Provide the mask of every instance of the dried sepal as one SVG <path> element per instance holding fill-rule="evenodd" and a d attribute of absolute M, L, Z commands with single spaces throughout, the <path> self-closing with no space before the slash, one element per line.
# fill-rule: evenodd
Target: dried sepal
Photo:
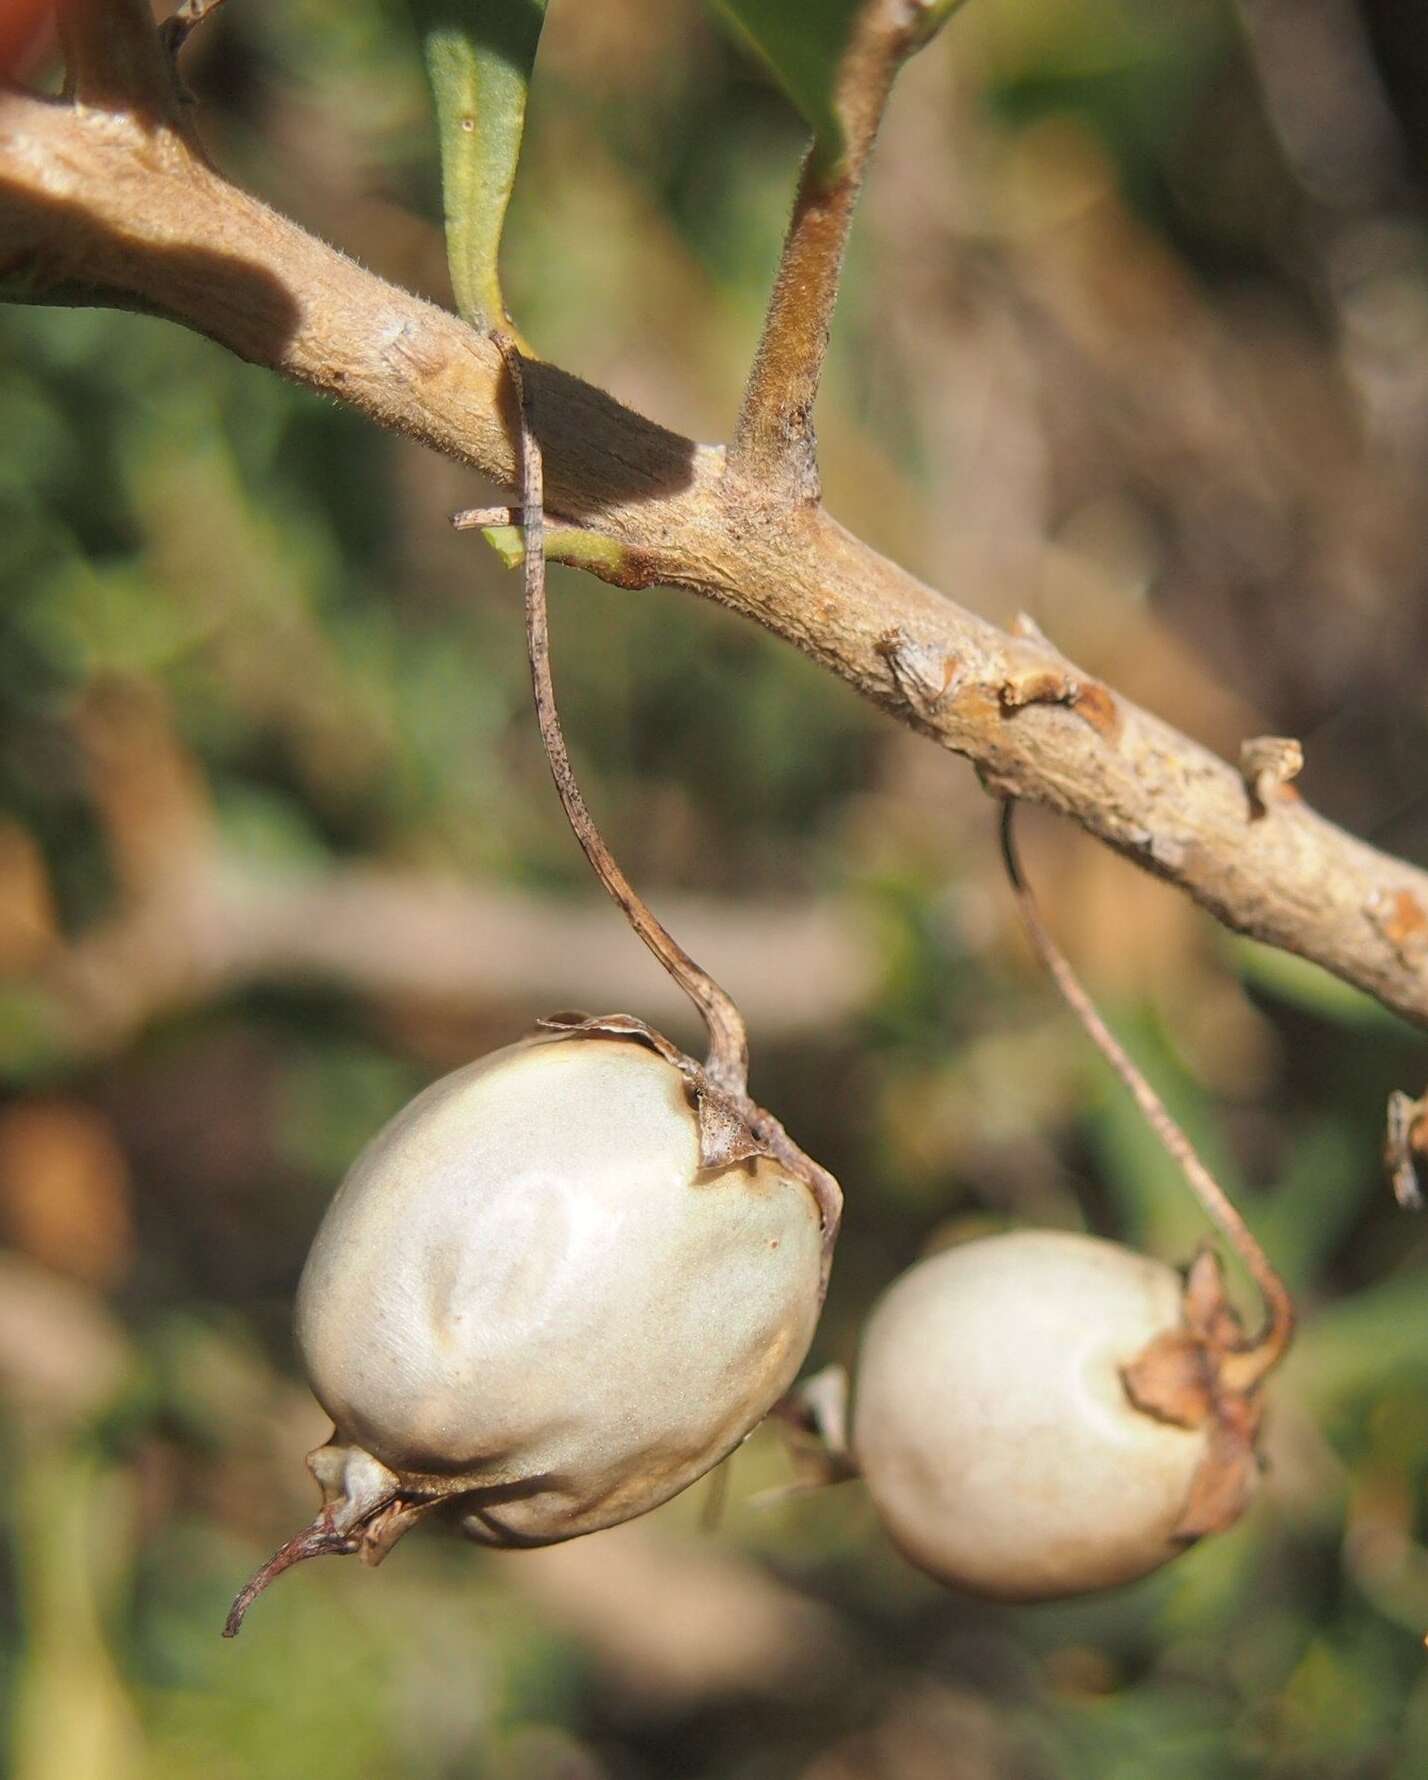
<path fill-rule="evenodd" d="M 1122 1369 L 1122 1379 L 1131 1401 L 1141 1410 L 1171 1424 L 1193 1429 L 1204 1425 L 1216 1411 L 1218 1355 L 1243 1346 L 1243 1329 L 1225 1291 L 1223 1267 L 1216 1252 L 1205 1246 L 1187 1271 L 1182 1302 L 1182 1327 L 1159 1334 L 1135 1360 Z"/>
<path fill-rule="evenodd" d="M 755 1506 L 765 1507 L 856 1478 L 860 1473 L 852 1455 L 848 1431 L 850 1384 L 846 1368 L 833 1363 L 796 1384 L 770 1411 L 770 1419 L 783 1438 L 794 1474 L 791 1483 L 760 1492 L 753 1500 Z"/>
<path fill-rule="evenodd" d="M 1217 1252 L 1207 1244 L 1200 1249 L 1187 1271 L 1183 1307 L 1186 1328 L 1203 1342 L 1222 1352 L 1242 1350 L 1245 1340 L 1243 1324 L 1227 1294 L 1223 1264 Z"/>
<path fill-rule="evenodd" d="M 1174 1529 L 1174 1536 L 1190 1542 L 1228 1529 L 1238 1521 L 1254 1495 L 1261 1469 L 1256 1443 L 1261 1405 L 1258 1400 L 1238 1399 L 1234 1408 L 1222 1403 L 1218 1408 L 1207 1451 L 1194 1475 L 1183 1514 Z"/>
<path fill-rule="evenodd" d="M 706 1085 L 695 1089 L 702 1166 L 706 1171 L 721 1172 L 731 1166 L 773 1154 L 758 1139 L 736 1104 L 727 1096 Z"/>
<path fill-rule="evenodd" d="M 1202 1341 L 1187 1330 L 1173 1330 L 1157 1336 L 1137 1359 L 1122 1370 L 1122 1379 L 1128 1395 L 1135 1407 L 1163 1422 L 1186 1428 L 1202 1427 L 1214 1412 L 1213 1380 Z"/>
<path fill-rule="evenodd" d="M 1133 1406 L 1160 1420 L 1187 1428 L 1208 1427 L 1208 1445 L 1192 1479 L 1190 1492 L 1173 1536 L 1189 1541 L 1226 1529 L 1239 1519 L 1253 1494 L 1260 1469 L 1255 1443 L 1264 1410 L 1257 1380 L 1247 1389 L 1236 1384 L 1232 1360 L 1242 1360 L 1248 1350 L 1243 1326 L 1228 1297 L 1220 1258 L 1207 1246 L 1187 1270 L 1182 1300 L 1182 1327 L 1159 1334 L 1120 1374 Z"/>
<path fill-rule="evenodd" d="M 1428 1171 L 1428 1094 L 1416 1099 L 1401 1090 L 1394 1090 L 1388 1098 L 1384 1150 L 1384 1165 L 1398 1203 L 1403 1209 L 1422 1210 L 1424 1205 L 1423 1178 Z"/>

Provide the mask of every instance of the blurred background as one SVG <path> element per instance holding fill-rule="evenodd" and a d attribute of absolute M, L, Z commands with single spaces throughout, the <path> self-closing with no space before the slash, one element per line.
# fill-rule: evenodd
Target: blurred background
<path fill-rule="evenodd" d="M 761 1510 L 749 1500 L 791 1475 L 771 1434 L 737 1455 L 716 1527 L 705 1485 L 639 1524 L 550 1551 L 497 1556 L 418 1534 L 380 1571 L 316 1564 L 273 1589 L 236 1645 L 217 1635 L 234 1588 L 316 1505 L 301 1459 L 328 1431 L 293 1366 L 289 1307 L 309 1237 L 354 1152 L 416 1088 L 561 1006 L 634 1011 L 697 1046 L 689 1015 L 592 884 L 557 807 L 529 714 L 516 581 L 445 515 L 494 495 L 467 474 L 166 324 L 125 314 L 0 310 L 0 1455 L 0 1735 L 14 1780 L 360 1775 L 366 1780 L 924 1780 L 1420 1780 L 1428 1761 L 1428 1226 L 1394 1207 L 1377 1162 L 1386 1093 L 1424 1086 L 1422 1037 L 1312 968 L 1243 943 L 1069 828 L 1027 820 L 1027 863 L 1066 950 L 1249 1214 L 1302 1300 L 1303 1338 L 1274 1394 L 1266 1488 L 1244 1524 L 1139 1586 L 1075 1605 L 997 1610 L 938 1590 L 891 1553 L 857 1484 Z M 841 519 L 963 602 L 1002 622 L 1022 608 L 1074 659 L 1231 757 L 1248 734 L 1302 736 L 1308 798 L 1359 834 L 1428 865 L 1428 251 L 1428 21 L 1392 0 L 974 0 L 899 85 L 858 223 L 819 422 L 828 504 Z M 813 1363 L 849 1360 L 874 1295 L 929 1247 L 1018 1222 L 1091 1229 L 1185 1261 L 1202 1233 L 1191 1199 L 1027 956 L 998 873 L 992 808 L 966 766 L 896 727 L 780 644 L 683 594 L 620 592 L 555 571 L 554 657 L 587 796 L 631 875 L 750 1016 L 757 1093 L 846 1185 L 849 1215 Z M 801 152 L 797 118 L 692 0 L 556 1 L 547 27 L 507 249 L 511 306 L 541 352 L 696 438 L 729 434 Z M 232 0 L 185 52 L 212 151 L 231 175 L 395 281 L 448 302 L 430 105 L 406 15 L 396 0 Z"/>

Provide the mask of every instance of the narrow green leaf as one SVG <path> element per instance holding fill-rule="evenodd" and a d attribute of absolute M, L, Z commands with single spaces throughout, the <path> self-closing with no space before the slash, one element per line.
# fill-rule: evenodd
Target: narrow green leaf
<path fill-rule="evenodd" d="M 446 241 L 453 288 L 460 314 L 475 325 L 491 328 L 508 325 L 499 274 L 499 248 L 523 137 L 528 86 L 546 10 L 546 0 L 410 0 L 423 40 L 425 59 L 435 99 L 440 142 Z"/>
<path fill-rule="evenodd" d="M 840 162 L 848 144 L 839 90 L 844 62 L 860 15 L 882 0 L 711 0 L 715 10 L 762 59 L 812 127 L 819 155 L 827 163 Z M 904 53 L 910 53 L 930 39 L 963 0 L 904 0 L 897 23 L 906 27 L 908 14 L 914 21 L 904 41 Z"/>

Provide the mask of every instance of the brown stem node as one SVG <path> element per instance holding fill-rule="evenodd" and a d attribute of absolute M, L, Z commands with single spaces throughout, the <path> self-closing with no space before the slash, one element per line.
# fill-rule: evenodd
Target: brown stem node
<path fill-rule="evenodd" d="M 1247 740 L 1241 745 L 1239 761 L 1240 770 L 1249 794 L 1251 819 L 1260 819 L 1268 814 L 1274 801 L 1281 796 L 1294 795 L 1290 783 L 1302 771 L 1304 760 L 1302 744 L 1293 737 L 1261 736 Z"/>
<path fill-rule="evenodd" d="M 1401 1090 L 1393 1090 L 1388 1099 L 1384 1151 L 1384 1164 L 1397 1201 L 1405 1209 L 1422 1210 L 1424 1206 L 1423 1180 L 1428 1173 L 1428 1092 L 1416 1099 Z"/>

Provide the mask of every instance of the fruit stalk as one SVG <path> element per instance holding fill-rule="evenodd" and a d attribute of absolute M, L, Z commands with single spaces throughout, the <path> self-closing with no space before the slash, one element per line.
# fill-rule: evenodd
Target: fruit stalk
<path fill-rule="evenodd" d="M 517 398 L 520 436 L 521 518 L 524 546 L 524 587 L 528 652 L 536 714 L 552 777 L 573 831 L 595 873 L 646 946 L 691 999 L 705 1023 L 710 1042 L 705 1071 L 716 1086 L 740 1100 L 746 1099 L 749 1058 L 746 1026 L 732 998 L 683 949 L 643 901 L 613 857 L 585 803 L 574 774 L 557 709 L 551 669 L 544 544 L 543 461 L 539 440 L 531 423 L 529 397 L 519 350 L 509 338 L 496 336 Z"/>
<path fill-rule="evenodd" d="M 1213 1223 L 1222 1231 L 1240 1257 L 1262 1295 L 1265 1315 L 1260 1333 L 1221 1361 L 1222 1384 L 1244 1394 L 1254 1389 L 1282 1358 L 1293 1336 L 1295 1311 L 1288 1289 L 1235 1206 L 1198 1155 L 1191 1142 L 1100 1015 L 1084 987 L 1047 929 L 1021 866 L 1013 830 L 1016 801 L 1008 799 L 1002 803 L 1000 837 L 1003 860 L 1020 915 L 1033 946 L 1080 1023 L 1130 1093 L 1160 1142 L 1180 1167 L 1190 1187 Z"/>

